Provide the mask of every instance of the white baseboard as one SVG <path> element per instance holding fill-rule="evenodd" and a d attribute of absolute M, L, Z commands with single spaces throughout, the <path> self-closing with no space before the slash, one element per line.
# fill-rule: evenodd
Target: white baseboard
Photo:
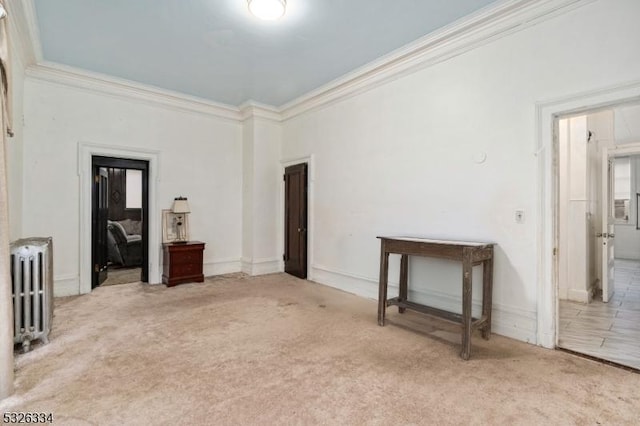
<path fill-rule="evenodd" d="M 203 272 L 205 276 L 209 276 L 240 272 L 241 270 L 241 263 L 239 259 L 222 259 L 204 263 L 203 268 Z M 54 278 L 54 297 L 59 297 L 72 296 L 81 294 L 78 275 L 67 275 Z M 163 284 L 160 280 L 158 283 L 150 283 L 150 285 L 154 285 Z"/>
<path fill-rule="evenodd" d="M 242 266 L 241 268 L 243 272 L 251 276 L 263 275 L 282 271 L 281 264 L 281 260 L 277 258 L 251 259 L 243 258 L 241 261 Z"/>
<path fill-rule="evenodd" d="M 378 296 L 378 281 L 370 278 L 333 270 L 316 264 L 310 267 L 313 273 L 314 281 L 326 285 L 354 294 L 368 298 L 377 300 Z M 389 288 L 397 287 L 397 282 L 395 283 L 389 280 Z"/>
<path fill-rule="evenodd" d="M 252 262 L 249 260 L 243 258 L 241 261 L 241 272 L 245 273 L 246 274 L 251 275 L 252 269 Z"/>
<path fill-rule="evenodd" d="M 78 295 L 80 294 L 79 275 L 68 275 L 66 276 L 60 276 L 54 278 L 54 285 L 53 287 L 54 297 L 61 297 Z"/>
<path fill-rule="evenodd" d="M 592 291 L 587 290 L 569 289 L 567 295 L 568 300 L 572 301 L 586 304 L 590 302 L 592 298 Z"/>
<path fill-rule="evenodd" d="M 548 333 L 544 332 L 539 334 L 540 339 L 537 344 L 545 348 L 551 349 L 555 349 L 556 347 L 556 338 L 555 333 Z"/>
<path fill-rule="evenodd" d="M 240 259 L 221 259 L 208 262 L 204 263 L 203 268 L 203 272 L 205 276 L 210 276 L 241 272 L 241 263 Z"/>
<path fill-rule="evenodd" d="M 536 312 L 494 303 L 492 313 L 492 332 L 528 343 L 536 344 L 537 320 Z M 376 300 L 378 296 L 378 280 L 335 270 L 319 265 L 312 265 L 314 281 L 354 294 Z M 409 290 L 409 298 L 417 301 L 428 300 L 430 306 L 454 312 L 461 312 L 461 298 L 440 292 L 428 290 L 413 291 Z M 389 281 L 388 288 L 388 295 L 398 294 L 398 283 Z M 473 313 L 481 311 L 481 299 L 473 299 Z"/>

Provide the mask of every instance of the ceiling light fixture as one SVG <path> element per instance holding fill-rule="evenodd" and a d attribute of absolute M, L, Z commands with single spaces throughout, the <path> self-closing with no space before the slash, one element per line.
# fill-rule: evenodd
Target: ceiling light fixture
<path fill-rule="evenodd" d="M 250 12 L 259 19 L 268 20 L 276 20 L 284 16 L 286 9 L 286 0 L 248 0 L 248 7 Z"/>

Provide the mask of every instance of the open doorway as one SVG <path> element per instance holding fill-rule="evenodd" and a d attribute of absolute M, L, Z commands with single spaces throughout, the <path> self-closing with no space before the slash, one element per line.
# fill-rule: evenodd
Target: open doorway
<path fill-rule="evenodd" d="M 149 166 L 147 161 L 97 156 L 92 156 L 93 183 L 92 200 L 92 288 L 102 285 L 110 285 L 141 281 L 148 282 L 148 213 L 149 209 L 148 184 L 148 172 Z"/>
<path fill-rule="evenodd" d="M 557 288 L 559 317 L 558 326 L 558 347 L 635 368 L 640 369 L 640 222 L 638 216 L 640 196 L 640 104 L 625 104 L 603 110 L 558 118 L 556 122 L 557 174 Z"/>

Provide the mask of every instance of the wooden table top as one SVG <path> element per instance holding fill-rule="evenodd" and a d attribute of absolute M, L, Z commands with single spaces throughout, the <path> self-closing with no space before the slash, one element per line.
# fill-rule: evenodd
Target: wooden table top
<path fill-rule="evenodd" d="M 379 236 L 376 238 L 383 239 L 401 241 L 414 242 L 436 244 L 456 246 L 468 246 L 475 247 L 492 246 L 496 243 L 488 242 L 476 242 L 453 240 L 447 240 L 433 239 L 424 237 L 412 236 Z"/>

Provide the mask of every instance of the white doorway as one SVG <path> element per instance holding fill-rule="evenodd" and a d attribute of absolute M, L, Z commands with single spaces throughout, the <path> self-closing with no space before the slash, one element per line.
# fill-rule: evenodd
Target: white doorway
<path fill-rule="evenodd" d="M 638 217 L 640 192 L 640 104 L 624 104 L 592 112 L 558 117 L 555 124 L 556 128 L 557 189 L 556 228 L 557 256 L 556 260 L 558 321 L 557 326 L 557 347 L 639 369 L 640 365 L 640 221 Z"/>
<path fill-rule="evenodd" d="M 80 276 L 78 294 L 91 293 L 92 274 L 93 268 L 91 268 L 92 244 L 91 220 L 93 171 L 92 162 L 92 156 L 99 156 L 148 161 L 149 165 L 149 252 L 149 274 L 148 279 L 150 284 L 161 283 L 161 265 L 160 261 L 161 251 L 156 248 L 161 246 L 161 234 L 160 217 L 157 207 L 157 194 L 158 188 L 157 181 L 159 173 L 159 160 L 160 156 L 158 151 L 111 145 L 102 145 L 85 142 L 78 142 L 78 174 L 80 178 L 80 269 Z"/>

